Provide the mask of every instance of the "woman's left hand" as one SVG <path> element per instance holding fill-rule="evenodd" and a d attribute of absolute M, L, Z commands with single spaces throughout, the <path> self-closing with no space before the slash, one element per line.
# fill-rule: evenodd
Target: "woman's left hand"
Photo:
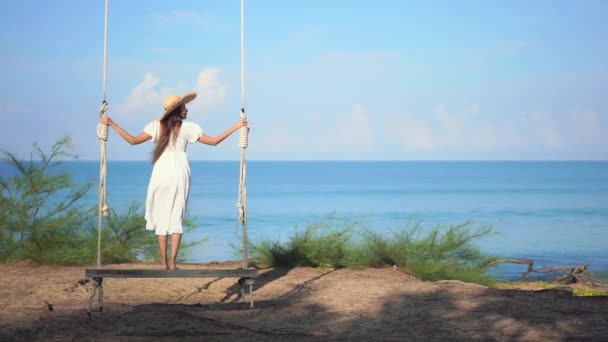
<path fill-rule="evenodd" d="M 108 116 L 104 114 L 104 115 L 101 116 L 100 121 L 100 122 L 104 124 L 109 125 L 111 126 L 113 123 L 112 119 Z"/>
<path fill-rule="evenodd" d="M 240 127 L 248 126 L 248 122 L 246 118 L 242 118 L 244 119 L 241 119 L 239 123 Z"/>

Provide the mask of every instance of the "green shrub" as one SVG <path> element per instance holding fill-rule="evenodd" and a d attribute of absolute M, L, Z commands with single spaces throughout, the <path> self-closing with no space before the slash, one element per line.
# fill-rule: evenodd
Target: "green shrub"
<path fill-rule="evenodd" d="M 61 158 L 78 158 L 72 151 L 73 146 L 69 137 L 64 137 L 56 142 L 49 153 L 44 152 L 35 142 L 33 156 L 29 161 L 20 160 L 13 154 L 3 150 L 1 160 L 13 168 L 17 174 L 5 178 L 0 176 L 0 201 L 3 208 L 0 212 L 0 262 L 8 262 L 26 260 L 42 263 L 59 264 L 64 258 L 71 259 L 79 258 L 78 243 L 75 234 L 86 219 L 92 214 L 90 210 L 84 210 L 77 205 L 79 201 L 92 186 L 92 181 L 80 186 L 74 183 L 70 174 L 66 172 L 54 172 Z"/>
<path fill-rule="evenodd" d="M 137 202 L 133 202 L 126 211 L 118 212 L 112 209 L 102 229 L 101 249 L 102 253 L 102 262 L 106 264 L 132 262 L 138 260 L 159 261 L 159 253 L 157 237 L 153 232 L 144 229 L 146 223 L 143 210 Z M 97 218 L 88 222 L 88 227 L 85 231 L 83 238 L 86 242 L 87 257 L 79 262 L 95 263 L 96 259 L 98 234 Z M 187 257 L 192 247 L 204 241 L 181 242 L 178 260 L 183 262 Z M 185 233 L 190 232 L 195 226 L 195 221 L 187 213 L 183 223 Z M 170 238 L 168 251 L 170 252 Z"/>
<path fill-rule="evenodd" d="M 33 155 L 29 161 L 20 160 L 13 152 L 1 151 L 1 160 L 15 171 L 14 175 L 6 177 L 0 176 L 0 262 L 13 262 L 28 260 L 36 263 L 58 265 L 90 265 L 96 263 L 98 234 L 97 229 L 97 207 L 83 209 L 82 198 L 92 187 L 92 180 L 80 186 L 75 184 L 69 172 L 60 172 L 56 169 L 64 158 L 77 158 L 70 138 L 66 136 L 58 140 L 48 153 L 35 143 Z M 144 215 L 138 204 L 133 203 L 123 213 L 112 210 L 103 227 L 101 244 L 102 248 L 102 259 L 104 263 L 115 263 L 135 261 L 141 259 L 158 259 L 159 254 L 156 235 L 145 230 Z M 196 241 L 189 243 L 181 243 L 179 259 L 183 260 L 190 248 L 202 241 Z M 183 222 L 186 233 L 194 227 L 193 218 L 187 216 Z"/>
<path fill-rule="evenodd" d="M 415 275 L 421 279 L 434 281 L 439 280 L 451 279 L 490 285 L 494 282 L 486 273 L 487 267 L 494 258 L 483 254 L 473 245 L 473 241 L 492 232 L 490 227 L 482 228 L 474 230 L 470 229 L 471 221 L 462 224 L 445 226 L 437 226 L 425 232 L 420 222 L 392 234 L 392 236 L 387 237 L 367 229 L 361 230 L 361 239 L 355 253 L 352 264 L 368 266 L 394 265 L 408 273 Z"/>
<path fill-rule="evenodd" d="M 492 285 L 493 281 L 486 273 L 489 263 L 496 258 L 481 253 L 473 244 L 474 240 L 492 233 L 492 228 L 470 229 L 471 222 L 443 227 L 439 225 L 425 232 L 420 222 L 387 236 L 373 231 L 358 224 L 348 222 L 332 226 L 332 221 L 327 219 L 309 224 L 304 230 L 298 230 L 285 242 L 273 240 L 264 240 L 250 244 L 253 257 L 265 265 L 293 267 L 299 266 L 322 267 L 363 267 L 396 266 L 400 269 L 419 278 L 432 281 L 450 279 Z M 358 233 L 358 239 L 354 238 L 353 233 Z"/>
<path fill-rule="evenodd" d="M 255 243 L 251 243 L 249 248 L 253 257 L 263 264 L 279 267 L 293 267 L 300 266 L 341 268 L 347 266 L 347 256 L 352 229 L 358 224 L 346 221 L 333 228 L 329 222 L 337 220 L 329 218 L 308 224 L 303 230 L 296 229 L 293 235 L 285 242 L 270 240 L 265 240 Z"/>

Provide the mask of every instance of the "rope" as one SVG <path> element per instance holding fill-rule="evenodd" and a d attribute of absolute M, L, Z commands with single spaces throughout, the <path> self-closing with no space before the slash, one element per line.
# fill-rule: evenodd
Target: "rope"
<path fill-rule="evenodd" d="M 245 92 L 245 67 L 244 69 L 245 61 L 245 48 L 244 44 L 245 40 L 244 19 L 244 0 L 241 0 L 241 58 L 241 117 L 244 118 L 244 114 Z"/>
<path fill-rule="evenodd" d="M 98 232 L 97 255 L 97 261 L 96 265 L 98 270 L 102 267 L 101 252 L 101 243 L 103 216 L 109 216 L 109 207 L 106 201 L 106 177 L 107 173 L 106 158 L 106 145 L 108 138 L 109 126 L 100 122 L 97 127 L 97 133 L 100 140 L 100 180 L 98 194 L 99 198 L 98 207 Z M 108 104 L 106 100 L 107 88 L 107 58 L 108 34 L 109 0 L 106 0 L 105 4 L 104 47 L 103 70 L 103 98 L 101 107 L 98 115 L 101 117 L 107 113 L 108 108 Z"/>
<path fill-rule="evenodd" d="M 108 30 L 109 8 L 109 0 L 106 0 L 105 5 L 104 31 L 104 53 L 103 76 L 103 100 L 105 101 L 106 99 L 107 87 L 107 58 L 108 36 Z"/>
<path fill-rule="evenodd" d="M 109 127 L 107 124 L 99 123 L 97 127 L 97 133 L 100 140 L 100 147 L 101 151 L 100 162 L 100 175 L 99 198 L 99 218 L 109 215 L 109 207 L 106 201 L 106 177 L 107 173 L 106 158 L 106 145 L 108 138 L 109 131 Z M 100 117 L 107 114 L 108 105 L 106 101 L 104 100 L 100 109 L 99 114 Z M 101 226 L 99 226 L 99 231 L 101 231 Z"/>
<path fill-rule="evenodd" d="M 244 126 L 240 128 L 240 144 L 241 150 L 240 169 L 239 192 L 237 203 L 238 213 L 238 224 L 242 224 L 242 239 L 243 261 L 242 265 L 243 269 L 248 269 L 247 244 L 247 221 L 246 178 L 246 150 L 248 146 L 248 140 L 249 126 Z M 242 119 L 246 119 L 245 108 L 245 77 L 244 66 L 245 60 L 244 37 L 244 0 L 241 0 L 241 108 L 240 115 Z"/>

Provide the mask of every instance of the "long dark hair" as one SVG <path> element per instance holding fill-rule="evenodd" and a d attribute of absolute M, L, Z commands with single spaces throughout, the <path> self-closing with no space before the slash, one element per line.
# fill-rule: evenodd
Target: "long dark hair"
<path fill-rule="evenodd" d="M 160 129 L 160 135 L 157 142 L 154 150 L 152 154 L 152 160 L 154 164 L 160 157 L 167 147 L 172 136 L 174 142 L 177 138 L 182 124 L 183 119 L 181 115 L 182 106 L 178 106 L 160 121 L 161 126 Z"/>

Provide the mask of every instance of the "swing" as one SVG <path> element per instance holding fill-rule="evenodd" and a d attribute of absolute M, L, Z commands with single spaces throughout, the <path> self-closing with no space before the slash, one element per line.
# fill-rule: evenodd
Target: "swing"
<path fill-rule="evenodd" d="M 103 312 L 103 278 L 239 278 L 238 283 L 241 289 L 241 298 L 245 299 L 245 287 L 249 289 L 248 299 L 250 303 L 249 307 L 253 308 L 254 304 L 253 297 L 253 290 L 254 280 L 257 276 L 257 269 L 248 268 L 247 251 L 247 222 L 246 199 L 246 169 L 245 152 L 248 145 L 248 137 L 249 127 L 245 126 L 240 128 L 240 144 L 241 150 L 239 192 L 237 206 L 239 213 L 238 223 L 242 226 L 242 242 L 243 256 L 241 269 L 177 270 L 143 269 L 103 269 L 101 259 L 101 232 L 103 220 L 103 216 L 109 216 L 109 207 L 106 202 L 106 147 L 109 129 L 108 125 L 100 123 L 97 130 L 100 141 L 100 183 L 98 191 L 99 198 L 98 209 L 98 231 L 97 260 L 96 269 L 85 269 L 85 277 L 92 279 L 93 291 L 89 299 L 87 310 L 88 318 L 92 319 L 93 304 L 96 294 L 98 310 Z M 106 114 L 108 107 L 106 99 L 107 78 L 108 15 L 109 11 L 109 0 L 105 0 L 105 9 L 104 51 L 103 78 L 103 99 L 99 114 L 101 116 Z M 245 95 L 244 78 L 244 0 L 241 0 L 241 108 L 240 115 L 242 119 L 246 119 L 244 105 Z"/>

